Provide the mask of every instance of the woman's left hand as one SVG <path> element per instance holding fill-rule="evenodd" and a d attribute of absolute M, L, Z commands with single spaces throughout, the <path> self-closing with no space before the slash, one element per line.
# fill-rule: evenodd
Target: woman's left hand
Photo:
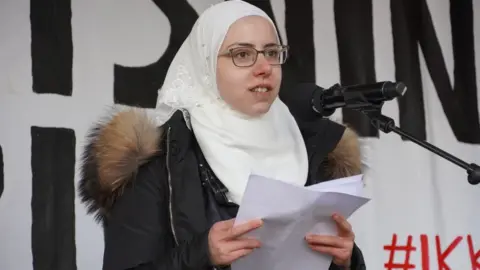
<path fill-rule="evenodd" d="M 353 247 L 354 247 L 354 242 L 355 236 L 353 232 L 350 224 L 344 217 L 334 213 L 333 218 L 337 225 L 338 231 L 338 236 L 320 235 L 307 235 L 306 240 L 310 248 L 314 250 L 319 252 L 328 254 L 333 256 L 333 263 L 339 266 L 348 267 L 350 266 Z"/>

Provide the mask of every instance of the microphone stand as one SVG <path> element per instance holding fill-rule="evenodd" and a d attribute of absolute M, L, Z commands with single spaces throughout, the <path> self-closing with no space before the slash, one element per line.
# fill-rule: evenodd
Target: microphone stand
<path fill-rule="evenodd" d="M 378 103 L 370 103 L 370 105 L 364 106 L 360 106 L 353 109 L 359 111 L 360 111 L 369 117 L 372 125 L 379 130 L 385 133 L 393 132 L 397 134 L 407 138 L 411 141 L 434 153 L 443 158 L 457 165 L 466 170 L 468 177 L 468 181 L 471 185 L 475 185 L 480 183 L 480 166 L 474 163 L 469 164 L 464 161 L 429 143 L 421 140 L 406 132 L 396 126 L 394 120 L 386 116 L 381 113 L 383 102 Z"/>

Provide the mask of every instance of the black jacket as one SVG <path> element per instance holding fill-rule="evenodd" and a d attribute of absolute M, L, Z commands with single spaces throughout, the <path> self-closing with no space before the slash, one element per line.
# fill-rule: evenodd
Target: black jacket
<path fill-rule="evenodd" d="M 178 111 L 163 127 L 155 127 L 143 111 L 131 110 L 110 115 L 112 118 L 97 124 L 90 133 L 83 157 L 79 190 L 82 200 L 88 207 L 89 213 L 93 213 L 104 227 L 105 245 L 103 270 L 140 269 L 198 270 L 215 268 L 209 262 L 208 246 L 208 234 L 210 226 L 216 221 L 235 217 L 238 206 L 225 203 L 223 187 L 204 161 L 194 136 L 185 124 L 182 114 Z M 309 156 L 310 167 L 308 185 L 334 178 L 361 173 L 358 145 L 355 134 L 344 126 L 325 119 L 307 123 L 297 120 L 306 143 Z M 355 246 L 352 259 L 353 265 L 352 269 L 366 269 L 361 251 Z M 329 269 L 341 269 L 333 265 Z"/>

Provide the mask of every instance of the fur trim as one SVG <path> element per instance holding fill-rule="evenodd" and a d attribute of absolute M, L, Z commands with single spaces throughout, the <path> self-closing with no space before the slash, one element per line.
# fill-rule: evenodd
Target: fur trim
<path fill-rule="evenodd" d="M 159 142 L 163 134 L 162 129 L 158 129 L 145 112 L 140 109 L 129 109 L 121 112 L 110 112 L 108 118 L 96 124 L 87 136 L 87 144 L 83 152 L 80 176 L 79 191 L 82 202 L 86 204 L 88 213 L 95 213 L 97 219 L 101 220 L 108 211 L 118 195 L 122 192 L 123 188 L 135 178 L 138 168 L 150 158 L 159 152 Z"/>
<path fill-rule="evenodd" d="M 96 124 L 88 134 L 87 141 L 82 157 L 82 163 L 80 167 L 80 173 L 79 192 L 82 203 L 87 204 L 87 212 L 90 214 L 94 213 L 97 220 L 103 221 L 116 199 L 122 192 L 123 188 L 134 180 L 140 166 L 144 164 L 151 158 L 161 152 L 159 146 L 164 134 L 163 128 L 157 128 L 144 109 L 128 109 L 124 111 L 108 113 L 108 118 Z M 361 163 L 359 145 L 356 133 L 352 130 L 347 128 L 335 149 L 328 156 L 326 162 L 328 176 L 332 179 L 355 175 L 361 173 Z"/>
<path fill-rule="evenodd" d="M 345 131 L 341 139 L 334 150 L 328 154 L 327 161 L 327 168 L 326 172 L 331 179 L 346 177 L 361 174 L 362 170 L 361 156 L 358 138 L 358 135 L 350 128 L 346 127 Z"/>

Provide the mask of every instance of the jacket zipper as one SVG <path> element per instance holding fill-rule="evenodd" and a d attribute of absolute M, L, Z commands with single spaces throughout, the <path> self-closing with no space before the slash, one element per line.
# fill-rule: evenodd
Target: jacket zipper
<path fill-rule="evenodd" d="M 170 133 L 171 127 L 169 127 L 167 133 L 167 151 L 166 155 L 167 155 L 166 159 L 166 163 L 168 176 L 169 196 L 169 206 L 170 224 L 171 230 L 176 244 L 178 247 L 178 241 L 173 221 L 172 200 L 172 186 L 171 181 L 170 160 Z M 213 265 L 212 270 L 218 270 L 218 268 L 214 266 Z"/>
<path fill-rule="evenodd" d="M 171 128 L 169 126 L 167 133 L 167 143 L 166 164 L 168 176 L 169 196 L 169 207 L 170 223 L 171 229 L 176 245 L 178 245 L 178 241 L 174 226 L 173 218 L 172 203 L 172 186 L 171 182 L 170 161 L 170 132 Z"/>

